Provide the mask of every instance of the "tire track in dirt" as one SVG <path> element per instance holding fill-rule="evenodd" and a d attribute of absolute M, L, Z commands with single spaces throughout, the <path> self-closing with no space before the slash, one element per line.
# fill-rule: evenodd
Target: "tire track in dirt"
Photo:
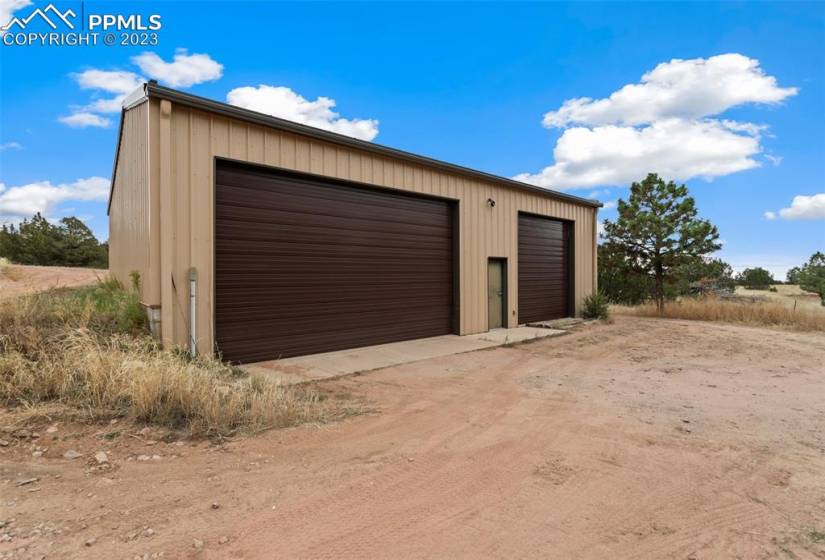
<path fill-rule="evenodd" d="M 109 482 L 83 474 L 81 465 L 59 460 L 47 463 L 62 479 L 42 482 L 43 493 L 2 486 L 12 496 L 17 524 L 30 527 L 44 519 L 73 527 L 47 548 L 32 540 L 29 551 L 62 558 L 119 558 L 163 550 L 166 558 L 256 559 L 261 558 L 696 558 L 823 558 L 825 546 L 812 541 L 811 530 L 825 531 L 825 377 L 820 370 L 825 358 L 825 336 L 720 325 L 619 317 L 614 325 L 592 325 L 560 338 L 408 364 L 329 383 L 332 390 L 362 398 L 379 411 L 332 425 L 276 431 L 214 447 L 204 443 L 183 449 L 185 457 L 149 463 L 122 462 L 126 453 L 146 453 L 143 441 L 120 441 L 110 456 L 119 466 Z M 91 437 L 70 440 L 73 448 L 92 455 L 101 440 Z M 156 532 L 151 539 L 123 540 L 123 535 L 149 526 Z M 24 455 L 15 471 L 39 464 Z M 98 541 L 92 548 L 82 544 L 91 533 Z M 193 548 L 192 538 L 204 541 L 203 548 Z"/>
<path fill-rule="evenodd" d="M 260 533 L 260 525 L 277 527 L 279 532 L 301 531 L 304 519 L 313 519 L 322 530 L 313 532 L 308 542 L 298 541 L 299 546 L 282 551 L 286 557 L 338 557 L 342 554 L 375 556 L 374 544 L 387 538 L 397 542 L 413 542 L 444 524 L 460 523 L 479 509 L 502 500 L 528 473 L 540 454 L 533 443 L 545 425 L 536 422 L 526 433 L 520 420 L 533 412 L 527 408 L 513 413 L 513 405 L 519 402 L 517 389 L 513 389 L 468 396 L 478 398 L 474 411 L 463 425 L 445 431 L 441 414 L 420 423 L 415 427 L 435 436 L 419 449 L 411 461 L 402 457 L 390 464 L 382 473 L 351 482 L 346 489 L 336 494 L 298 500 L 302 505 L 283 504 L 275 514 L 268 515 L 247 529 L 244 535 Z M 515 366 L 525 358 L 514 352 L 509 366 Z M 526 437 L 514 439 L 504 432 L 514 431 Z M 255 557 L 254 549 L 240 553 L 242 557 Z M 391 433 L 399 430 L 397 425 L 382 426 Z M 338 549 L 344 535 L 348 538 L 345 549 Z M 351 519 L 350 511 L 359 510 L 358 519 Z M 451 451 L 460 446 L 463 451 L 457 455 Z M 434 408 L 440 409 L 444 403 L 438 403 Z M 363 507 L 372 503 L 375 507 Z"/>
<path fill-rule="evenodd" d="M 754 450 L 722 448 L 720 453 L 697 448 L 671 432 L 651 445 L 649 435 L 634 432 L 613 418 L 581 413 L 591 405 L 575 392 L 584 376 L 603 374 L 604 359 L 635 364 L 651 362 L 651 371 L 659 370 L 663 345 L 675 347 L 664 373 L 680 370 L 681 353 L 694 360 L 704 357 L 705 351 L 679 352 L 685 337 L 670 330 L 659 345 L 626 344 L 627 331 L 620 338 L 609 333 L 584 334 L 563 349 L 551 350 L 556 367 L 549 369 L 544 353 L 551 345 L 529 345 L 495 351 L 495 362 L 476 361 L 477 369 L 439 380 L 449 384 L 433 402 L 422 399 L 409 406 L 407 418 L 419 429 L 409 440 L 418 444 L 414 464 L 398 459 L 377 476 L 365 476 L 337 494 L 310 500 L 309 510 L 286 504 L 279 514 L 258 517 L 240 536 L 245 545 L 233 551 L 238 558 L 254 558 L 260 551 L 255 537 L 271 527 L 293 545 L 283 549 L 284 557 L 398 557 L 426 557 L 434 550 L 448 557 L 545 557 L 548 549 L 565 554 L 597 557 L 618 546 L 631 547 L 637 557 L 657 558 L 672 555 L 691 555 L 713 527 L 713 551 L 758 550 L 760 545 L 748 546 L 748 532 L 763 525 L 767 507 L 736 492 L 721 490 L 751 480 L 754 487 L 764 486 L 774 470 Z M 402 420 L 381 425 L 381 430 L 399 435 L 410 430 Z M 294 541 L 290 536 L 306 527 L 298 519 L 312 519 L 313 530 Z M 434 375 L 405 384 L 408 390 L 433 383 Z M 487 376 L 499 383 L 492 392 L 486 382 L 474 384 L 472 380 Z M 649 328 L 635 324 L 631 336 L 642 336 Z M 559 470 L 544 478 L 536 473 L 547 466 Z M 582 542 L 582 533 L 601 535 L 595 542 Z M 669 484 L 650 493 L 655 482 L 670 478 Z M 467 406 L 456 413 L 454 400 L 462 400 Z M 532 552 L 525 551 L 524 542 L 533 542 Z M 589 442 L 586 450 L 581 449 L 581 439 Z M 650 383 L 665 386 L 663 378 Z M 565 458 L 578 453 L 576 462 Z M 502 369 L 514 374 L 501 377 Z M 688 338 L 701 340 L 701 333 Z M 575 409 L 579 417 L 569 419 Z"/>

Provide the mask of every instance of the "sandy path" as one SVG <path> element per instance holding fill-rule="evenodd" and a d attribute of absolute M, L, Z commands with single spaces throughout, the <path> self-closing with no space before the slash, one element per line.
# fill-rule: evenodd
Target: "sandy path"
<path fill-rule="evenodd" d="M 25 544 L 32 557 L 130 558 L 151 553 L 177 558 L 825 558 L 825 499 L 825 336 L 679 321 L 621 318 L 613 325 L 593 325 L 561 338 L 409 364 L 335 382 L 336 390 L 366 399 L 382 411 L 330 426 L 279 431 L 221 446 L 153 443 L 126 436 L 110 442 L 64 425 L 44 458 L 32 459 L 21 443 L 2 449 L 2 519 L 14 517 L 21 534 L 10 543 L 0 543 L 0 552 Z M 87 453 L 106 448 L 116 468 L 103 474 L 86 473 L 81 463 L 60 458 L 68 447 Z M 16 479 L 34 474 L 41 477 L 38 493 L 13 486 Z M 138 453 L 161 455 L 160 460 L 126 460 Z M 26 539 L 38 522 L 52 528 Z"/>
<path fill-rule="evenodd" d="M 51 267 L 20 265 L 12 265 L 0 268 L 0 298 L 13 297 L 57 287 L 68 287 L 89 284 L 108 276 L 108 270 L 67 267 Z"/>

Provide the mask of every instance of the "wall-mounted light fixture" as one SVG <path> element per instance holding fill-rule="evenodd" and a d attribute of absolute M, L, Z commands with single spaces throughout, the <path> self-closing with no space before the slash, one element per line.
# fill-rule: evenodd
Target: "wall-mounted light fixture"
<path fill-rule="evenodd" d="M 487 200 L 487 204 L 490 208 L 494 208 L 496 205 L 496 201 L 492 198 L 488 198 Z"/>

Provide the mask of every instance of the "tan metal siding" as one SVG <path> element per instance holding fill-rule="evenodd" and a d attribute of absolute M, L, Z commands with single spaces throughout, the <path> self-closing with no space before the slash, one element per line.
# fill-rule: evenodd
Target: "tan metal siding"
<path fill-rule="evenodd" d="M 129 287 L 131 281 L 130 274 L 134 270 L 141 274 L 142 300 L 151 299 L 151 287 L 158 283 L 149 278 L 150 209 L 148 145 L 149 141 L 149 103 L 145 102 L 127 111 L 123 119 L 120 142 L 109 214 L 109 238 L 110 252 L 109 269 L 112 276 Z"/>
<path fill-rule="evenodd" d="M 508 258 L 508 326 L 515 326 L 517 319 L 517 234 L 518 212 L 523 211 L 571 221 L 575 237 L 574 289 L 577 313 L 583 298 L 595 289 L 595 209 L 520 190 L 490 181 L 483 181 L 346 147 L 205 112 L 172 103 L 167 129 L 160 111 L 154 110 L 151 115 L 161 153 L 152 161 L 152 177 L 158 177 L 161 192 L 169 197 L 166 211 L 160 210 L 171 222 L 162 226 L 163 256 L 159 278 L 163 295 L 163 338 L 185 345 L 188 335 L 188 270 L 192 265 L 198 269 L 197 314 L 197 339 L 200 352 L 211 352 L 213 344 L 213 303 L 212 293 L 214 205 L 214 159 L 218 157 L 251 162 L 397 189 L 430 194 L 460 201 L 459 212 L 460 257 L 458 263 L 460 278 L 460 322 L 462 335 L 487 330 L 486 285 L 487 256 Z M 487 205 L 488 197 L 497 201 L 494 209 Z M 168 193 L 163 187 L 168 182 Z"/>

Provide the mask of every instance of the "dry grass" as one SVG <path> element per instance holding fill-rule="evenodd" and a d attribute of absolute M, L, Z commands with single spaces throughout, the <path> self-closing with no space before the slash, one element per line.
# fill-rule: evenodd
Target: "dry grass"
<path fill-rule="evenodd" d="M 820 298 L 817 294 L 804 291 L 797 285 L 775 285 L 776 292 L 772 292 L 767 290 L 751 290 L 741 286 L 737 286 L 735 293 L 740 296 L 753 297 L 769 301 L 781 303 L 788 307 L 796 309 L 802 308 L 814 311 L 823 311 Z"/>
<path fill-rule="evenodd" d="M 825 309 L 801 308 L 795 310 L 782 303 L 768 300 L 755 302 L 728 300 L 710 297 L 696 299 L 688 298 L 684 300 L 666 303 L 663 317 L 668 318 L 738 323 L 750 325 L 778 327 L 806 331 L 825 331 Z M 644 304 L 635 307 L 612 306 L 612 310 L 619 314 L 649 317 L 660 317 L 654 304 Z"/>
<path fill-rule="evenodd" d="M 13 282 L 17 282 L 23 279 L 25 275 L 22 269 L 18 267 L 12 265 L 3 257 L 0 261 L 0 276 L 1 276 Z"/>
<path fill-rule="evenodd" d="M 56 414 L 86 421 L 98 421 L 117 417 L 189 431 L 193 435 L 223 435 L 333 420 L 357 411 L 339 401 L 328 399 L 310 387 L 285 387 L 261 378 L 253 377 L 216 359 L 204 358 L 193 360 L 179 351 L 162 349 L 143 332 L 143 317 L 136 298 L 111 281 L 87 288 L 55 290 L 36 295 L 0 302 L 0 401 L 15 410 L 21 418 L 32 419 Z"/>

